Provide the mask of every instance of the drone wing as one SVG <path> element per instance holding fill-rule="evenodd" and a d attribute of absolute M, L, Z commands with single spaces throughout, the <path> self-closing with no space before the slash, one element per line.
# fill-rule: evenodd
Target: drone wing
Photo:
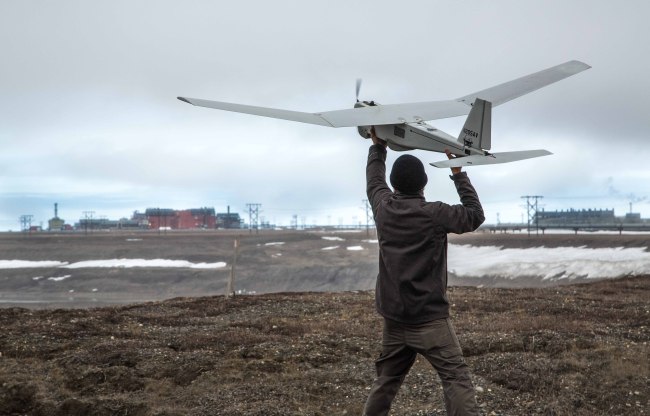
<path fill-rule="evenodd" d="M 505 83 L 459 98 L 457 101 L 462 102 L 468 105 L 472 105 L 477 97 L 478 98 L 491 102 L 493 106 L 497 106 L 506 102 L 524 95 L 578 73 L 592 67 L 580 61 L 573 60 Z"/>
<path fill-rule="evenodd" d="M 454 100 L 399 104 L 380 105 L 323 112 L 319 113 L 311 113 L 264 107 L 246 105 L 184 97 L 178 97 L 179 100 L 198 106 L 236 112 L 332 127 L 352 127 L 368 125 L 398 124 L 445 118 L 468 114 L 470 108 L 462 103 Z"/>
<path fill-rule="evenodd" d="M 327 126 L 332 126 L 326 120 L 317 114 L 264 107 L 245 105 L 223 102 L 192 98 L 176 97 L 180 100 L 193 105 L 198 106 L 229 111 L 287 120 L 313 124 Z"/>
<path fill-rule="evenodd" d="M 430 165 L 440 168 L 446 168 L 468 166 L 472 166 L 505 163 L 528 159 L 542 156 L 551 155 L 552 153 L 546 150 L 541 149 L 539 150 L 534 150 L 518 151 L 494 153 L 489 155 L 478 155 L 459 157 L 453 159 L 430 163 Z"/>
<path fill-rule="evenodd" d="M 440 119 L 464 115 L 468 114 L 476 98 L 491 102 L 493 106 L 496 106 L 590 68 L 587 64 L 577 61 L 570 61 L 559 65 L 453 100 L 369 106 L 316 113 L 311 113 L 199 99 L 180 97 L 178 99 L 193 105 L 223 110 L 250 114 L 331 127 L 350 127 L 408 123 Z"/>

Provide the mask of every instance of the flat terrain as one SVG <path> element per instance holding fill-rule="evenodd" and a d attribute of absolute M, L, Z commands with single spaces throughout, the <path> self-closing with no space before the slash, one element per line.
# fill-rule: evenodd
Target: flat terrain
<path fill-rule="evenodd" d="M 379 354 L 380 321 L 374 310 L 372 291 L 337 293 L 285 293 L 250 296 L 186 298 L 128 306 L 92 309 L 50 310 L 4 309 L 0 315 L 0 414 L 63 415 L 359 415 L 373 377 L 373 361 Z M 476 385 L 482 391 L 476 396 L 485 415 L 641 415 L 650 413 L 650 276 L 550 288 L 516 289 L 457 287 L 450 289 L 455 325 Z M 443 415 L 440 383 L 425 361 L 417 360 L 394 404 L 395 415 Z"/>
<path fill-rule="evenodd" d="M 374 375 L 374 359 L 378 356 L 381 322 L 374 309 L 373 291 L 377 262 L 377 245 L 364 233 L 334 233 L 274 232 L 240 236 L 236 288 L 274 293 L 222 297 L 230 269 L 100 268 L 74 269 L 0 269 L 0 415 L 359 415 Z M 581 284 L 562 284 L 534 280 L 480 279 L 486 287 L 459 286 L 474 283 L 450 275 L 452 317 L 478 392 L 477 397 L 484 415 L 641 415 L 650 413 L 650 276 L 627 277 Z M 39 235 L 0 234 L 0 260 L 53 260 L 69 262 L 119 258 L 172 259 L 202 262 L 232 261 L 234 233 Z M 450 237 L 450 243 L 510 247 L 648 247 L 648 236 L 568 235 L 543 236 L 472 234 Z M 395 415 L 444 415 L 440 384 L 427 362 L 418 359 L 392 407 Z M 46 279 L 64 274 L 72 275 L 61 282 Z M 125 305 L 142 299 L 156 301 Z"/>
<path fill-rule="evenodd" d="M 90 260 L 131 259 L 155 259 L 184 260 L 196 263 L 226 262 L 227 266 L 221 269 L 155 268 L 83 268 L 79 269 L 47 268 L 0 269 L 0 307 L 15 306 L 34 308 L 105 306 L 166 299 L 174 297 L 212 295 L 225 293 L 234 254 L 233 242 L 237 237 L 240 242 L 236 265 L 235 290 L 258 293 L 294 291 L 323 291 L 370 290 L 374 288 L 378 267 L 377 243 L 374 233 L 335 231 L 280 231 L 266 230 L 257 234 L 240 231 L 106 233 L 80 234 L 57 234 L 41 233 L 28 236 L 17 233 L 0 233 L 0 260 L 61 261 L 71 263 Z M 650 235 L 542 235 L 473 233 L 462 235 L 450 235 L 449 240 L 453 244 L 492 245 L 508 248 L 582 246 L 593 248 L 614 247 L 650 247 Z M 486 287 L 537 287 L 578 282 L 566 280 L 559 282 L 527 278 L 511 279 L 488 275 L 481 279 L 463 278 L 450 274 L 449 285 L 482 285 Z M 64 276 L 70 276 L 62 281 L 52 280 Z M 347 250 L 351 246 L 362 250 Z"/>

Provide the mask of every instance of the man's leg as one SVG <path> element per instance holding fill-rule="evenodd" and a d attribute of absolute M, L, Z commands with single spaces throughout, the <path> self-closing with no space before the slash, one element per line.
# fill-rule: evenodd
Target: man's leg
<path fill-rule="evenodd" d="M 377 377 L 374 382 L 365 406 L 364 411 L 364 416 L 376 416 L 387 415 L 390 409 L 391 404 L 409 370 L 415 361 L 416 353 L 405 345 L 404 340 L 404 331 L 400 324 L 386 320 L 385 319 L 384 324 L 382 346 L 382 353 L 375 363 L 377 372 Z"/>
<path fill-rule="evenodd" d="M 474 387 L 471 382 L 469 370 L 463 359 L 462 352 L 454 330 L 449 319 L 442 319 L 433 322 L 418 331 L 422 338 L 420 342 L 425 346 L 424 350 L 420 351 L 436 370 L 442 382 L 446 409 L 448 415 L 478 415 L 478 408 L 476 403 Z"/>

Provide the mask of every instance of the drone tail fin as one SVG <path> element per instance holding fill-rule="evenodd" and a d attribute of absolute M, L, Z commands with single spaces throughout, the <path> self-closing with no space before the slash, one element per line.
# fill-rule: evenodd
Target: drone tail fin
<path fill-rule="evenodd" d="M 469 114 L 458 138 L 458 142 L 465 146 L 481 150 L 489 150 L 491 147 L 491 117 L 492 103 L 478 98 L 476 98 L 473 104 Z"/>

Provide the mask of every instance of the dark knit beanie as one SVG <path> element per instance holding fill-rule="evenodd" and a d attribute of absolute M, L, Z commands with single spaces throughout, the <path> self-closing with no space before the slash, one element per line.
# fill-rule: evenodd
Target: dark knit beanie
<path fill-rule="evenodd" d="M 394 162 L 390 176 L 391 185 L 397 190 L 403 193 L 410 194 L 415 194 L 424 188 L 427 183 L 428 179 L 421 161 L 417 158 L 411 155 L 406 154 L 401 156 Z"/>

